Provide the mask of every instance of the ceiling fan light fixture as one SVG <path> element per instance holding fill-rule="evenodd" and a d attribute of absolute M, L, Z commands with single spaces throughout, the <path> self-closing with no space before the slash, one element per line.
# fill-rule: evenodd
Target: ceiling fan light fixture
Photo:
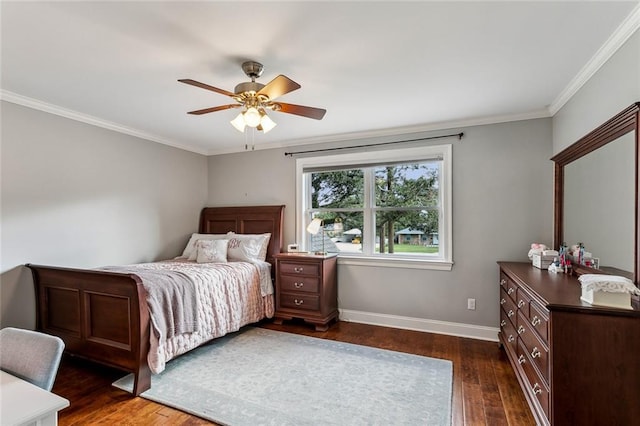
<path fill-rule="evenodd" d="M 267 115 L 263 113 L 260 122 L 260 126 L 262 129 L 263 133 L 266 133 L 273 129 L 277 124 L 272 120 Z"/>
<path fill-rule="evenodd" d="M 259 111 L 254 107 L 250 107 L 244 112 L 243 117 L 244 115 L 244 121 L 247 126 L 255 128 L 259 125 L 260 125 L 261 119 L 261 115 Z"/>
<path fill-rule="evenodd" d="M 230 121 L 231 124 L 240 132 L 244 132 L 246 125 L 243 113 L 240 113 L 236 118 Z"/>
<path fill-rule="evenodd" d="M 324 109 L 278 102 L 273 100 L 300 88 L 300 84 L 283 75 L 279 75 L 265 85 L 255 81 L 262 73 L 264 66 L 256 61 L 247 61 L 242 64 L 242 69 L 251 81 L 238 84 L 233 92 L 222 89 L 190 79 L 178 79 L 179 82 L 227 96 L 233 99 L 236 103 L 201 109 L 187 112 L 188 114 L 201 115 L 234 108 L 243 108 L 242 112 L 230 122 L 239 132 L 244 133 L 247 126 L 266 133 L 273 129 L 277 125 L 266 114 L 265 109 L 273 111 L 291 114 L 314 119 L 321 120 L 326 113 Z"/>

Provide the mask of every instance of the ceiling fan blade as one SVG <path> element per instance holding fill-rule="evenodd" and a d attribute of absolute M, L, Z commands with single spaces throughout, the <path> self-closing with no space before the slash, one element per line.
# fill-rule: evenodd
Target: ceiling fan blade
<path fill-rule="evenodd" d="M 279 75 L 257 92 L 258 95 L 265 95 L 271 100 L 290 92 L 299 89 L 301 86 L 297 83 L 287 77 L 283 75 Z"/>
<path fill-rule="evenodd" d="M 278 106 L 273 110 L 277 111 L 297 115 L 314 119 L 321 120 L 324 116 L 327 110 L 323 109 L 298 105 L 278 102 L 274 104 Z"/>
<path fill-rule="evenodd" d="M 208 90 L 221 94 L 231 97 L 235 97 L 235 94 L 231 92 L 205 84 L 191 79 L 180 79 L 177 81 L 187 84 Z"/>
<path fill-rule="evenodd" d="M 225 110 L 233 108 L 237 108 L 243 106 L 240 104 L 227 104 L 229 105 L 225 105 L 214 107 L 198 110 L 188 112 L 188 114 L 196 115 L 200 115 L 218 111 Z"/>

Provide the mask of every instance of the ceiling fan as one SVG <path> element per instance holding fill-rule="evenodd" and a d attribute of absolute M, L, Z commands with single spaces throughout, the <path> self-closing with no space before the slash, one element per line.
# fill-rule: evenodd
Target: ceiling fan
<path fill-rule="evenodd" d="M 299 84 L 283 75 L 279 75 L 268 83 L 264 85 L 255 81 L 262 73 L 264 68 L 262 64 L 254 61 L 247 61 L 242 64 L 242 68 L 246 75 L 251 78 L 251 82 L 243 82 L 236 86 L 233 93 L 228 91 L 205 84 L 191 79 L 181 79 L 177 81 L 228 96 L 234 99 L 237 103 L 218 106 L 188 112 L 188 114 L 199 115 L 235 108 L 245 108 L 231 123 L 238 131 L 243 132 L 247 126 L 255 128 L 266 133 L 277 125 L 266 115 L 266 110 L 282 112 L 320 120 L 324 117 L 326 110 L 317 108 L 273 101 L 277 98 L 300 88 Z"/>

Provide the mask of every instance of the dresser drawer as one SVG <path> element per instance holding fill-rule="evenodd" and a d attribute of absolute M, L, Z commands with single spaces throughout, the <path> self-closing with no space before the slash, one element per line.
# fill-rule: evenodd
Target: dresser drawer
<path fill-rule="evenodd" d="M 500 281 L 501 288 L 503 288 L 508 296 L 516 303 L 517 284 L 515 283 L 509 278 L 504 274 L 501 274 Z"/>
<path fill-rule="evenodd" d="M 530 304 L 530 312 L 529 319 L 530 323 L 540 336 L 544 342 L 548 343 L 548 311 L 537 303 L 533 301 Z"/>
<path fill-rule="evenodd" d="M 516 305 L 519 311 L 528 319 L 530 314 L 529 310 L 530 302 L 531 300 L 527 293 L 521 288 L 519 286 L 516 293 Z"/>
<path fill-rule="evenodd" d="M 547 384 L 549 381 L 549 355 L 546 343 L 543 343 L 534 331 L 527 318 L 525 318 L 523 314 L 519 314 L 516 332 L 517 332 L 524 346 L 523 350 L 526 350 L 532 362 L 534 363 Z"/>
<path fill-rule="evenodd" d="M 500 294 L 500 304 L 502 309 L 505 313 L 507 318 L 511 321 L 515 328 L 516 322 L 516 316 L 517 310 L 515 302 L 509 297 L 504 289 L 501 289 Z"/>
<path fill-rule="evenodd" d="M 319 293 L 319 284 L 320 282 L 318 277 L 304 276 L 281 275 L 277 283 L 280 286 L 280 290 L 285 292 L 288 291 L 295 291 L 309 293 Z"/>
<path fill-rule="evenodd" d="M 550 401 L 549 390 L 546 383 L 540 376 L 532 364 L 530 355 L 527 350 L 519 340 L 517 353 L 518 357 L 518 362 L 525 374 L 528 384 L 526 391 L 533 395 L 544 412 L 546 418 L 549 419 L 549 405 Z"/>
<path fill-rule="evenodd" d="M 507 313 L 501 309 L 500 328 L 501 333 L 506 344 L 509 345 L 514 354 L 517 350 L 517 336 L 515 328 L 511 320 L 507 317 Z"/>
<path fill-rule="evenodd" d="M 302 275 L 307 275 L 316 276 L 320 275 L 319 263 L 291 262 L 281 261 L 279 266 L 281 274 Z"/>
<path fill-rule="evenodd" d="M 280 292 L 280 307 L 285 308 L 308 311 L 318 311 L 320 308 L 320 300 L 319 296 L 314 295 L 300 294 L 296 294 Z"/>

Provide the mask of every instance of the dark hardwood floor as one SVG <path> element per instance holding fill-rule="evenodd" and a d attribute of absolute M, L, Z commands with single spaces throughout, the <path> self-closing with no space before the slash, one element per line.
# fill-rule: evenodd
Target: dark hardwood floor
<path fill-rule="evenodd" d="M 317 337 L 451 360 L 454 368 L 453 399 L 453 425 L 535 425 L 534 420 L 515 376 L 504 353 L 496 343 L 470 339 L 352 323 L 340 322 L 333 325 L 325 332 L 316 332 L 309 325 L 286 322 L 280 326 L 265 322 L 261 327 Z M 128 394 L 111 386 L 112 382 L 125 375 L 125 373 L 77 359 L 65 357 L 61 364 L 53 391 L 70 400 L 70 406 L 59 413 L 59 425 L 180 425 L 192 425 L 211 424 L 205 420 L 141 398 L 133 398 Z"/>

